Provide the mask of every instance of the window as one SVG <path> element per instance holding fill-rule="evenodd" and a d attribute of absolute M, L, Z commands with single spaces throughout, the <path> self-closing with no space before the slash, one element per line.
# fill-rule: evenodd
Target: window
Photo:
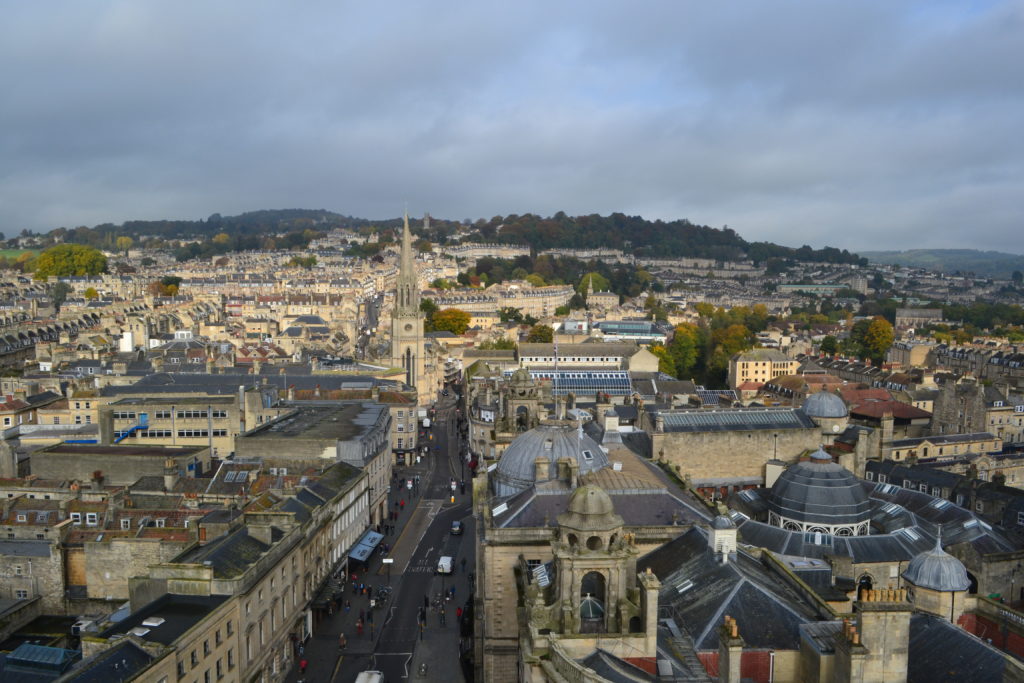
<path fill-rule="evenodd" d="M 228 620 L 226 624 L 226 631 L 228 636 L 234 635 L 233 634 L 234 630 L 233 629 L 233 625 L 232 621 Z"/>
<path fill-rule="evenodd" d="M 136 419 L 136 413 L 129 411 L 114 411 L 112 414 L 113 419 Z"/>
<path fill-rule="evenodd" d="M 866 479 L 871 482 L 874 478 L 874 473 L 870 471 L 866 472 Z"/>
<path fill-rule="evenodd" d="M 179 429 L 177 432 L 178 437 L 187 438 L 206 437 L 209 435 L 207 429 Z"/>
<path fill-rule="evenodd" d="M 217 418 L 221 419 L 228 418 L 227 411 L 220 409 L 215 409 L 210 412 L 210 416 L 213 418 Z"/>
<path fill-rule="evenodd" d="M 983 505 L 981 501 L 977 501 L 975 505 L 975 508 L 976 512 L 980 512 L 979 513 L 983 511 Z"/>
<path fill-rule="evenodd" d="M 70 518 L 73 524 L 81 524 L 82 520 L 82 516 L 80 512 L 70 512 Z"/>
<path fill-rule="evenodd" d="M 58 416 L 54 416 L 53 419 L 53 424 L 55 425 L 59 425 L 60 423 L 60 417 Z"/>
<path fill-rule="evenodd" d="M 1017 519 L 1017 524 L 1020 525 L 1024 525 L 1024 512 L 1018 512 Z"/>
<path fill-rule="evenodd" d="M 26 522 L 27 520 L 27 515 L 23 513 L 18 513 L 17 516 L 17 521 L 20 522 Z"/>
<path fill-rule="evenodd" d="M 204 657 L 209 656 L 210 652 L 209 640 L 204 640 L 203 645 L 203 651 Z"/>
<path fill-rule="evenodd" d="M 185 676 L 185 666 L 183 661 L 178 661 L 177 666 L 178 677 L 181 678 Z"/>
<path fill-rule="evenodd" d="M 191 666 L 194 668 L 198 666 L 198 661 L 197 650 L 192 650 L 190 657 Z"/>
<path fill-rule="evenodd" d="M 211 680 L 210 675 L 210 671 L 209 669 L 204 672 L 204 683 L 210 683 Z"/>
<path fill-rule="evenodd" d="M 878 482 L 881 483 L 886 483 L 887 481 L 887 475 L 882 474 L 878 474 Z"/>
<path fill-rule="evenodd" d="M 218 680 L 223 678 L 222 660 L 218 659 L 216 663 L 216 675 Z"/>
<path fill-rule="evenodd" d="M 172 416 L 172 412 L 169 410 L 159 410 L 154 413 L 154 419 L 170 419 Z"/>
<path fill-rule="evenodd" d="M 129 519 L 121 519 L 120 522 L 121 529 L 126 530 L 130 529 L 131 527 L 131 520 Z"/>
<path fill-rule="evenodd" d="M 229 669 L 233 669 L 235 665 L 234 660 L 233 648 L 228 650 L 227 655 L 227 663 Z"/>
<path fill-rule="evenodd" d="M 82 424 L 82 416 L 80 415 L 75 415 L 75 421 L 74 419 L 75 424 Z"/>
<path fill-rule="evenodd" d="M 227 429 L 214 429 L 211 433 L 213 437 L 223 437 L 227 436 Z"/>
<path fill-rule="evenodd" d="M 177 413 L 177 419 L 204 419 L 209 417 L 209 412 L 206 410 L 179 410 Z"/>
<path fill-rule="evenodd" d="M 91 415 L 85 415 L 84 418 L 85 420 L 85 424 L 91 424 Z"/>
<path fill-rule="evenodd" d="M 222 641 L 221 637 L 221 633 L 219 629 L 218 628 L 215 632 L 215 646 L 220 646 Z"/>
<path fill-rule="evenodd" d="M 95 526 L 98 522 L 98 517 L 97 513 L 86 513 L 86 524 L 90 526 Z"/>

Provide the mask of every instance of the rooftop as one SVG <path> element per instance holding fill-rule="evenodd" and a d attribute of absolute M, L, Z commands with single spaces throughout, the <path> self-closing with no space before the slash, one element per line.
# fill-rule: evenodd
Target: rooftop
<path fill-rule="evenodd" d="M 135 633 L 144 640 L 165 645 L 171 644 L 230 598 L 221 595 L 207 596 L 177 595 L 165 594 L 131 614 L 125 619 L 99 634 L 100 638 L 108 638 L 138 629 Z M 151 617 L 160 618 L 163 622 L 156 626 L 143 626 L 142 622 Z"/>
<path fill-rule="evenodd" d="M 357 402 L 330 406 L 300 406 L 293 412 L 269 424 L 258 430 L 240 437 L 247 440 L 260 439 L 293 439 L 300 438 L 304 440 L 350 440 L 365 433 L 377 422 L 381 411 L 387 411 L 388 407 L 370 403 L 361 403 Z"/>

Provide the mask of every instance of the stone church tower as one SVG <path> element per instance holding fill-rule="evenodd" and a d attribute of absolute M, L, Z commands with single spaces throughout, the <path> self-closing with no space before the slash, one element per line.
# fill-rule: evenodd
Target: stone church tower
<path fill-rule="evenodd" d="M 395 307 L 392 314 L 391 345 L 391 366 L 405 369 L 405 383 L 415 387 L 421 396 L 430 392 L 430 388 L 425 386 L 425 358 L 423 332 L 424 319 L 420 307 L 420 292 L 417 275 L 415 270 L 412 237 L 409 227 L 408 214 L 405 214 L 400 256 L 400 268 L 397 280 Z"/>

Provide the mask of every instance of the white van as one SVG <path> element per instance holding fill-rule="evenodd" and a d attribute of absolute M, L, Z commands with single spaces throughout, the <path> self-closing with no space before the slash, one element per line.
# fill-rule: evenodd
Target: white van
<path fill-rule="evenodd" d="M 453 558 L 450 556 L 440 556 L 437 566 L 437 573 L 442 574 L 451 574 L 453 570 Z"/>
<path fill-rule="evenodd" d="M 363 671 L 357 677 L 355 683 L 383 683 L 384 680 L 382 672 L 376 671 Z"/>

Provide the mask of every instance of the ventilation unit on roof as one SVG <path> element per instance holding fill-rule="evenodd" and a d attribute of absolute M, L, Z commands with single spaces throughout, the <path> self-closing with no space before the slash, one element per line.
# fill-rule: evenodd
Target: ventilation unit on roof
<path fill-rule="evenodd" d="M 165 622 L 165 619 L 157 616 L 153 616 L 145 619 L 142 623 L 142 625 L 148 627 L 153 628 L 157 627 L 161 625 Z"/>
<path fill-rule="evenodd" d="M 690 589 L 694 586 L 694 581 L 687 579 L 675 585 L 677 592 L 681 594 Z"/>

